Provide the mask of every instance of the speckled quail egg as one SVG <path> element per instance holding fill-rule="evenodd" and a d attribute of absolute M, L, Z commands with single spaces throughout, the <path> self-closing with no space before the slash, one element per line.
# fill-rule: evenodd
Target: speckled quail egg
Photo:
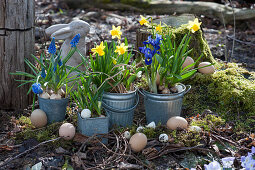
<path fill-rule="evenodd" d="M 124 137 L 127 139 L 130 139 L 131 135 L 129 131 L 125 131 L 124 133 Z"/>
<path fill-rule="evenodd" d="M 168 138 L 169 139 L 167 134 L 160 134 L 159 139 L 159 141 L 164 143 L 168 142 Z"/>

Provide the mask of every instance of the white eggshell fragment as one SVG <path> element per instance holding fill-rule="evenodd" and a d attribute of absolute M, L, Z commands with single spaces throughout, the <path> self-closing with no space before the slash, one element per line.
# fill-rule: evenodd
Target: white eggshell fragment
<path fill-rule="evenodd" d="M 131 135 L 129 131 L 125 131 L 124 133 L 124 137 L 127 139 L 130 139 Z"/>
<path fill-rule="evenodd" d="M 198 66 L 199 70 L 198 68 L 198 70 L 200 73 L 207 74 L 211 74 L 215 72 L 215 67 L 213 65 L 209 66 L 207 65 L 209 65 L 212 63 L 208 62 L 201 62 Z M 199 68 L 199 67 L 203 67 L 205 68 Z M 208 66 L 208 67 L 204 67 L 205 66 Z"/>
<path fill-rule="evenodd" d="M 71 140 L 75 135 L 75 127 L 70 123 L 65 123 L 61 125 L 59 129 L 59 136 L 64 138 L 66 140 Z"/>
<path fill-rule="evenodd" d="M 136 152 L 140 152 L 141 151 L 146 147 L 147 143 L 147 138 L 145 134 L 141 133 L 137 133 L 133 135 L 130 139 L 129 143 L 131 147 L 132 151 Z"/>
<path fill-rule="evenodd" d="M 40 94 L 40 97 L 45 99 L 49 99 L 50 97 L 50 95 L 46 92 L 42 92 L 44 93 Z"/>
<path fill-rule="evenodd" d="M 61 99 L 61 95 L 53 93 L 50 97 L 50 99 Z"/>
<path fill-rule="evenodd" d="M 167 122 L 167 127 L 172 130 L 176 130 L 177 128 L 186 129 L 187 129 L 188 124 L 187 120 L 182 117 L 178 116 L 173 116 L 175 117 L 171 117 Z"/>
<path fill-rule="evenodd" d="M 155 129 L 156 127 L 156 125 L 154 121 L 150 123 L 145 127 L 150 128 L 151 128 Z"/>
<path fill-rule="evenodd" d="M 159 141 L 164 143 L 168 142 L 168 138 L 169 139 L 167 134 L 160 134 L 159 139 Z"/>
<path fill-rule="evenodd" d="M 81 116 L 84 120 L 84 118 L 90 118 L 91 116 L 91 111 L 88 109 L 83 109 L 81 113 Z"/>
<path fill-rule="evenodd" d="M 136 132 L 142 132 L 144 128 L 143 126 L 139 126 L 136 130 Z"/>
<path fill-rule="evenodd" d="M 201 132 L 203 130 L 198 126 L 190 126 L 189 129 L 191 131 L 197 132 Z"/>
<path fill-rule="evenodd" d="M 37 109 L 33 111 L 30 118 L 31 119 L 31 123 L 36 127 L 39 128 L 44 127 L 47 123 L 47 117 L 46 113 L 42 110 L 41 109 Z"/>
<path fill-rule="evenodd" d="M 194 60 L 190 57 L 188 56 L 185 60 L 182 66 L 182 68 L 184 68 L 188 66 L 189 65 L 194 63 Z M 193 66 L 188 69 L 192 69 L 195 67 Z"/>

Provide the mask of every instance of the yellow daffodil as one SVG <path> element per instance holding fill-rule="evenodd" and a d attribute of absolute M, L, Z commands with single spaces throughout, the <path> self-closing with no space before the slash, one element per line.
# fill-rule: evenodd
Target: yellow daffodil
<path fill-rule="evenodd" d="M 128 46 L 124 46 L 126 45 L 123 43 L 120 44 L 122 45 L 116 46 L 116 48 L 115 52 L 119 54 L 120 55 L 124 54 L 127 50 Z"/>
<path fill-rule="evenodd" d="M 104 47 L 103 43 L 102 41 L 98 47 L 98 45 L 94 48 L 91 49 L 91 50 L 93 53 L 94 56 L 96 53 L 100 56 L 102 56 L 106 53 L 104 51 L 105 45 Z"/>
<path fill-rule="evenodd" d="M 161 33 L 162 31 L 161 20 L 159 25 L 157 25 L 156 30 L 157 32 Z"/>
<path fill-rule="evenodd" d="M 148 25 L 149 21 L 145 20 L 147 19 L 141 15 L 140 14 L 141 20 L 139 21 L 140 25 Z"/>
<path fill-rule="evenodd" d="M 121 27 L 120 26 L 116 27 L 115 27 L 113 24 L 112 29 L 110 32 L 112 36 L 112 40 L 113 39 L 117 37 L 119 39 L 121 39 L 122 32 L 120 31 Z"/>
<path fill-rule="evenodd" d="M 192 34 L 193 33 L 199 30 L 200 28 L 200 26 L 202 23 L 198 21 L 198 17 L 197 19 L 196 17 L 194 21 L 189 21 L 188 26 L 187 28 L 191 30 Z"/>
<path fill-rule="evenodd" d="M 117 62 L 114 58 L 113 60 L 113 64 L 116 65 L 117 63 Z"/>

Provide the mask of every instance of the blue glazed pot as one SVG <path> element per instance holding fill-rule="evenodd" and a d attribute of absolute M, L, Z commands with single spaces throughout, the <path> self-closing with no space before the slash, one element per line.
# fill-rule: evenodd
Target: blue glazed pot
<path fill-rule="evenodd" d="M 180 116 L 182 108 L 182 104 L 183 96 L 190 90 L 191 86 L 189 84 L 187 89 L 185 85 L 179 84 L 180 87 L 181 85 L 182 90 L 181 92 L 170 94 L 157 94 L 149 92 L 143 90 L 141 93 L 144 97 L 145 110 L 147 123 L 154 121 L 156 124 L 161 123 L 165 125 L 169 118 L 173 117 L 174 116 Z"/>
<path fill-rule="evenodd" d="M 50 124 L 56 122 L 60 122 L 64 120 L 65 119 L 66 111 L 67 106 L 69 101 L 69 98 L 57 99 L 45 99 L 38 96 L 39 106 L 39 108 L 45 112 L 47 116 L 47 120 L 48 124 Z"/>
<path fill-rule="evenodd" d="M 103 96 L 102 101 L 102 105 L 105 110 L 108 117 L 109 117 L 110 127 L 113 127 L 114 125 L 126 127 L 128 126 L 132 126 L 133 120 L 134 111 L 139 102 L 139 97 L 136 90 L 131 92 L 127 93 L 104 93 Z"/>
<path fill-rule="evenodd" d="M 79 112 L 78 115 L 78 131 L 84 135 L 88 136 L 92 136 L 96 134 L 108 134 L 109 124 L 109 119 L 108 117 L 104 117 L 88 118 L 82 118 Z M 103 138 L 102 142 L 105 143 L 109 142 L 106 140 L 108 139 Z"/>

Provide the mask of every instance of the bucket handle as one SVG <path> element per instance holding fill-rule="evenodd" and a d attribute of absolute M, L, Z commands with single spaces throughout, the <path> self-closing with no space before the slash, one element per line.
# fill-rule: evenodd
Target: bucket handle
<path fill-rule="evenodd" d="M 184 95 L 188 93 L 191 89 L 191 85 L 186 85 L 186 89 L 184 93 Z"/>
<path fill-rule="evenodd" d="M 128 112 L 134 110 L 137 106 L 139 102 L 139 96 L 137 92 L 136 95 L 136 104 L 131 108 L 124 110 L 117 109 L 112 107 L 108 105 L 103 101 L 102 102 L 103 107 L 104 107 L 108 110 L 110 110 L 114 112 L 119 112 L 123 113 L 124 112 Z"/>

